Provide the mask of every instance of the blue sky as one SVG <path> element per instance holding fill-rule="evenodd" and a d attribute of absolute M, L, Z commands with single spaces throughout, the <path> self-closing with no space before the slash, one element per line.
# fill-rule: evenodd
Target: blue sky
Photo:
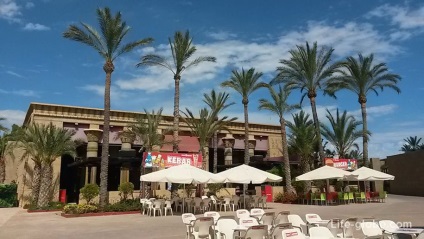
<path fill-rule="evenodd" d="M 135 68 L 141 56 L 147 53 L 169 54 L 167 40 L 177 30 L 190 30 L 198 49 L 198 54 L 215 56 L 218 62 L 203 64 L 186 72 L 182 77 L 180 109 L 187 107 L 196 111 L 203 106 L 201 94 L 213 88 L 223 90 L 217 85 L 229 77 L 232 69 L 253 67 L 264 73 L 263 81 L 268 82 L 275 74 L 279 59 L 288 58 L 288 50 L 307 41 L 317 41 L 319 45 L 332 46 L 335 50 L 333 58 L 338 61 L 350 55 L 374 53 L 378 61 L 386 61 L 391 71 L 401 75 L 401 95 L 387 89 L 378 96 L 368 95 L 369 130 L 373 133 L 369 146 L 370 156 L 383 158 L 388 155 L 397 154 L 404 138 L 416 135 L 424 138 L 424 116 L 422 96 L 424 92 L 422 57 L 424 53 L 424 4 L 419 1 L 268 1 L 258 5 L 258 1 L 187 1 L 106 1 L 48 0 L 34 1 L 0 0 L 1 55 L 0 60 L 0 116 L 7 118 L 7 125 L 22 122 L 30 102 L 38 102 L 102 108 L 103 104 L 104 73 L 102 69 L 103 61 L 93 49 L 83 45 L 63 38 L 62 34 L 70 24 L 84 22 L 96 26 L 95 8 L 108 6 L 114 11 L 121 11 L 128 25 L 132 27 L 128 40 L 153 37 L 154 43 L 118 59 L 112 78 L 112 109 L 141 111 L 145 108 L 149 110 L 164 107 L 165 113 L 171 114 L 173 105 L 173 82 L 171 73 L 159 68 Z M 325 108 L 333 112 L 338 108 L 348 111 L 360 120 L 360 106 L 351 92 L 341 91 L 337 100 L 319 94 L 317 98 L 319 116 L 325 124 Z M 278 120 L 274 115 L 257 110 L 257 99 L 266 97 L 266 90 L 254 94 L 250 100 L 250 122 L 277 124 Z M 236 104 L 227 110 L 228 115 L 243 117 L 241 99 L 235 92 L 229 91 Z M 289 101 L 297 104 L 301 98 L 299 92 L 293 92 Z M 305 100 L 302 107 L 310 112 L 309 101 Z"/>

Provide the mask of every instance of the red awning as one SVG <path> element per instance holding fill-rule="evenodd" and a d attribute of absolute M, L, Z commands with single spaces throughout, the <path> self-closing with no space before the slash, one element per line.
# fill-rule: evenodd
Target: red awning
<path fill-rule="evenodd" d="M 179 141 L 180 139 L 179 146 L 179 152 L 199 152 L 200 148 L 200 146 L 197 137 L 191 136 L 179 136 Z M 161 151 L 166 152 L 172 152 L 172 143 L 170 144 L 164 144 L 161 149 Z M 174 136 L 170 135 L 165 135 L 164 141 L 167 142 L 172 142 Z"/>

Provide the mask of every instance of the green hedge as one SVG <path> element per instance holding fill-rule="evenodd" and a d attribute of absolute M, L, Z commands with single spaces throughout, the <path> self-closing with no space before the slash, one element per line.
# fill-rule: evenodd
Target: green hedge
<path fill-rule="evenodd" d="M 12 207 L 16 206 L 17 202 L 17 185 L 15 184 L 0 184 L 0 208 L 8 207 Z"/>

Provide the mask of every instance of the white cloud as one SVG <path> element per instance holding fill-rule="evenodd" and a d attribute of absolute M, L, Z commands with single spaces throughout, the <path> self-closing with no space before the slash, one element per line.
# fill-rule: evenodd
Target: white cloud
<path fill-rule="evenodd" d="M 288 51 L 298 44 L 302 44 L 306 41 L 312 42 L 317 41 L 319 45 L 331 46 L 335 49 L 334 54 L 336 59 L 360 52 L 367 54 L 372 52 L 381 59 L 393 56 L 401 52 L 400 47 L 391 42 L 391 39 L 381 34 L 369 24 L 362 24 L 351 22 L 341 25 L 330 25 L 323 22 L 310 22 L 305 29 L 292 31 L 280 36 L 277 41 L 260 43 L 237 40 L 225 40 L 196 45 L 198 50 L 192 59 L 198 56 L 213 56 L 217 58 L 217 63 L 204 63 L 190 69 L 182 74 L 182 84 L 194 84 L 209 81 L 218 77 L 218 75 L 227 74 L 225 77 L 229 77 L 228 68 L 243 68 L 255 67 L 257 70 L 269 75 L 274 74 L 276 68 L 279 64 L 280 59 L 289 57 Z M 135 74 L 130 79 L 121 77 L 117 80 L 117 86 L 123 90 L 144 90 L 148 92 L 171 89 L 173 84 L 172 73 L 164 68 L 156 67 L 143 67 Z M 152 53 L 170 57 L 169 45 L 162 45 L 155 47 L 149 47 L 140 51 L 143 53 Z M 126 58 L 121 58 L 123 66 L 133 68 L 138 59 Z"/>
<path fill-rule="evenodd" d="M 0 89 L 0 93 L 5 94 L 12 94 L 21 96 L 30 97 L 39 97 L 39 93 L 32 90 L 24 90 L 26 89 L 21 90 L 5 91 L 7 90 Z"/>
<path fill-rule="evenodd" d="M 48 27 L 44 25 L 36 23 L 27 23 L 23 28 L 23 30 L 30 31 L 45 31 L 50 30 L 50 27 Z"/>
<path fill-rule="evenodd" d="M 92 92 L 99 96 L 104 97 L 105 90 L 105 86 L 103 85 L 87 85 L 82 87 L 81 88 L 81 89 Z M 128 94 L 120 90 L 114 86 L 112 86 L 111 89 L 111 100 L 114 101 L 120 100 L 126 97 L 127 95 Z"/>
<path fill-rule="evenodd" d="M 19 110 L 0 110 L 0 117 L 6 118 L 6 119 L 2 124 L 6 127 L 10 129 L 13 124 L 22 125 L 23 122 L 26 114 L 26 112 Z"/>
<path fill-rule="evenodd" d="M 369 144 L 369 157 L 375 157 L 384 158 L 388 156 L 402 153 L 400 149 L 404 143 L 403 139 L 412 136 L 424 137 L 424 128 L 420 128 L 415 126 L 415 127 L 406 128 L 406 127 L 396 130 L 381 132 L 374 133 L 370 139 Z"/>
<path fill-rule="evenodd" d="M 386 104 L 388 105 L 384 105 L 367 107 L 366 111 L 367 113 L 367 118 L 369 121 L 372 117 L 376 117 L 385 115 L 393 113 L 399 107 L 395 104 Z M 359 120 L 361 120 L 362 114 L 361 109 L 359 109 L 354 111 L 348 112 Z"/>
<path fill-rule="evenodd" d="M 237 37 L 237 34 L 232 33 L 225 31 L 220 31 L 216 32 L 208 32 L 205 34 L 215 40 L 226 40 Z"/>
<path fill-rule="evenodd" d="M 0 19 L 4 19 L 10 22 L 20 22 L 21 20 L 19 18 L 22 14 L 20 10 L 20 5 L 19 7 L 15 0 L 0 0 Z"/>
<path fill-rule="evenodd" d="M 25 8 L 29 9 L 35 7 L 35 4 L 32 2 L 28 2 L 25 4 Z"/>
<path fill-rule="evenodd" d="M 385 4 L 373 10 L 367 15 L 370 17 L 376 17 L 389 18 L 392 24 L 398 26 L 402 29 L 411 29 L 424 27 L 424 6 L 419 7 L 412 10 L 409 6 L 404 6 Z"/>
<path fill-rule="evenodd" d="M 7 70 L 9 71 L 6 71 L 7 74 L 17 77 L 21 78 L 25 78 L 25 77 L 13 71 Z"/>

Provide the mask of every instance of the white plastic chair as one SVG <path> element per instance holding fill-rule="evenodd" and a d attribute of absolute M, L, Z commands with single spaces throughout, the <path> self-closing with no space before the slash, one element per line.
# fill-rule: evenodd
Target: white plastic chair
<path fill-rule="evenodd" d="M 220 214 L 218 212 L 214 211 L 209 211 L 204 213 L 204 217 L 211 217 L 214 219 L 215 225 L 216 223 L 220 217 Z"/>
<path fill-rule="evenodd" d="M 231 201 L 232 210 L 235 211 L 237 207 L 237 209 L 239 209 L 239 205 L 240 197 L 235 195 L 235 196 L 232 197 L 232 203 Z"/>
<path fill-rule="evenodd" d="M 208 199 L 210 197 L 206 196 L 201 196 L 202 199 Z"/>
<path fill-rule="evenodd" d="M 154 218 L 156 216 L 156 212 L 160 213 L 160 216 L 162 216 L 162 205 L 163 205 L 162 201 L 157 200 L 153 202 L 154 207 L 153 207 L 152 211 L 153 209 L 153 214 Z"/>
<path fill-rule="evenodd" d="M 341 237 L 346 238 L 354 238 L 354 232 L 356 229 L 357 218 L 349 218 L 345 220 L 342 222 L 343 234 Z"/>
<path fill-rule="evenodd" d="M 342 224 L 342 220 L 337 218 L 333 218 L 335 219 L 332 219 L 328 222 L 327 227 L 335 238 L 338 237 L 343 237 L 343 231 Z"/>
<path fill-rule="evenodd" d="M 218 239 L 220 238 L 223 239 L 232 239 L 233 237 L 234 232 L 234 228 L 236 228 L 238 224 L 234 218 L 224 217 L 220 217 L 222 218 L 219 218 L 216 224 L 217 236 Z"/>
<path fill-rule="evenodd" d="M 307 225 L 302 219 L 299 215 L 295 214 L 291 214 L 289 215 L 288 216 L 288 220 L 292 225 L 294 227 L 299 229 L 300 231 L 301 232 L 306 235 L 308 234 L 308 229 Z"/>
<path fill-rule="evenodd" d="M 170 211 L 172 216 L 173 216 L 172 202 L 168 200 L 166 201 L 165 202 L 164 212 L 165 216 L 167 216 L 167 212 Z"/>
<path fill-rule="evenodd" d="M 380 236 L 381 238 L 383 234 L 383 233 L 381 228 L 380 228 L 378 224 L 372 221 L 364 221 L 360 223 L 360 226 L 364 235 L 365 235 L 365 238 L 376 237 Z"/>
<path fill-rule="evenodd" d="M 262 206 L 263 210 L 265 208 L 267 208 L 267 196 L 261 196 L 261 201 L 260 199 Z"/>
<path fill-rule="evenodd" d="M 250 212 L 248 210 L 244 209 L 240 209 L 236 211 L 236 215 L 238 219 L 245 218 L 251 217 L 250 216 Z"/>
<path fill-rule="evenodd" d="M 193 204 L 192 205 L 193 209 L 193 213 L 196 213 L 196 211 L 201 211 L 205 210 L 203 208 L 203 204 L 202 206 L 203 200 L 200 198 L 196 198 L 198 197 L 194 198 Z"/>
<path fill-rule="evenodd" d="M 263 209 L 259 208 L 252 208 L 250 211 L 250 216 L 253 217 L 257 217 L 258 219 L 262 217 L 263 214 L 264 216 L 265 211 Z"/>
<path fill-rule="evenodd" d="M 239 222 L 239 225 L 242 226 L 249 227 L 259 225 L 259 223 L 257 219 L 252 217 L 247 217 L 249 218 L 241 218 Z"/>
<path fill-rule="evenodd" d="M 334 237 L 330 230 L 328 228 L 324 227 L 312 227 L 309 229 L 309 233 L 310 239 L 329 239 Z"/>
<path fill-rule="evenodd" d="M 383 231 L 383 233 L 387 233 L 392 234 L 397 230 L 399 229 L 399 227 L 394 221 L 390 220 L 380 220 L 378 223 L 378 224 Z"/>
<path fill-rule="evenodd" d="M 285 223 L 289 223 L 288 219 L 288 215 L 291 213 L 288 211 L 282 211 L 278 213 L 274 220 L 274 225 L 276 225 Z"/>
<path fill-rule="evenodd" d="M 242 236 L 234 236 L 235 239 L 248 239 L 246 238 L 253 239 L 264 239 L 268 238 L 268 231 L 266 226 L 264 225 L 255 225 L 257 226 L 253 226 L 249 227 L 245 234 Z"/>
<path fill-rule="evenodd" d="M 287 229 L 282 231 L 282 238 L 285 239 L 305 239 L 305 235 L 297 228 L 292 228 L 294 229 Z"/>
<path fill-rule="evenodd" d="M 153 209 L 154 209 L 153 204 L 152 202 L 148 200 L 148 201 L 145 202 L 147 214 L 149 216 L 151 216 Z"/>
<path fill-rule="evenodd" d="M 186 238 L 188 238 L 189 234 L 190 227 L 194 222 L 196 219 L 195 215 L 191 213 L 185 213 L 181 215 L 182 219 L 182 222 L 185 224 L 186 228 Z"/>
<path fill-rule="evenodd" d="M 282 231 L 288 229 L 292 229 L 292 227 L 291 223 L 280 223 L 282 224 L 278 224 L 273 227 L 272 228 L 270 232 L 269 237 L 271 239 L 282 239 Z"/>
<path fill-rule="evenodd" d="M 267 227 L 268 231 L 270 231 L 273 225 L 275 214 L 274 212 L 267 212 L 263 214 L 259 220 L 260 224 L 265 225 L 269 226 Z"/>
<path fill-rule="evenodd" d="M 224 201 L 221 205 L 221 212 L 223 207 L 225 212 L 226 212 L 228 207 L 229 211 L 231 211 L 231 198 L 226 197 L 225 199 L 224 197 Z"/>
<path fill-rule="evenodd" d="M 318 221 L 322 221 L 321 217 L 317 214 L 306 214 L 305 217 L 306 221 L 310 224 L 313 224 Z"/>
<path fill-rule="evenodd" d="M 212 203 L 211 206 L 212 206 L 214 210 L 218 210 L 220 205 L 219 204 L 217 198 L 213 195 L 211 195 L 210 198 Z"/>
<path fill-rule="evenodd" d="M 214 225 L 214 221 L 212 217 L 200 217 L 202 218 L 197 218 L 191 226 L 189 226 L 189 230 L 188 237 L 191 238 L 197 239 L 204 238 L 214 238 L 215 230 Z"/>
<path fill-rule="evenodd" d="M 204 198 L 206 199 L 202 199 L 203 205 L 203 211 L 208 211 L 210 209 L 210 205 L 211 199 L 209 198 Z"/>

